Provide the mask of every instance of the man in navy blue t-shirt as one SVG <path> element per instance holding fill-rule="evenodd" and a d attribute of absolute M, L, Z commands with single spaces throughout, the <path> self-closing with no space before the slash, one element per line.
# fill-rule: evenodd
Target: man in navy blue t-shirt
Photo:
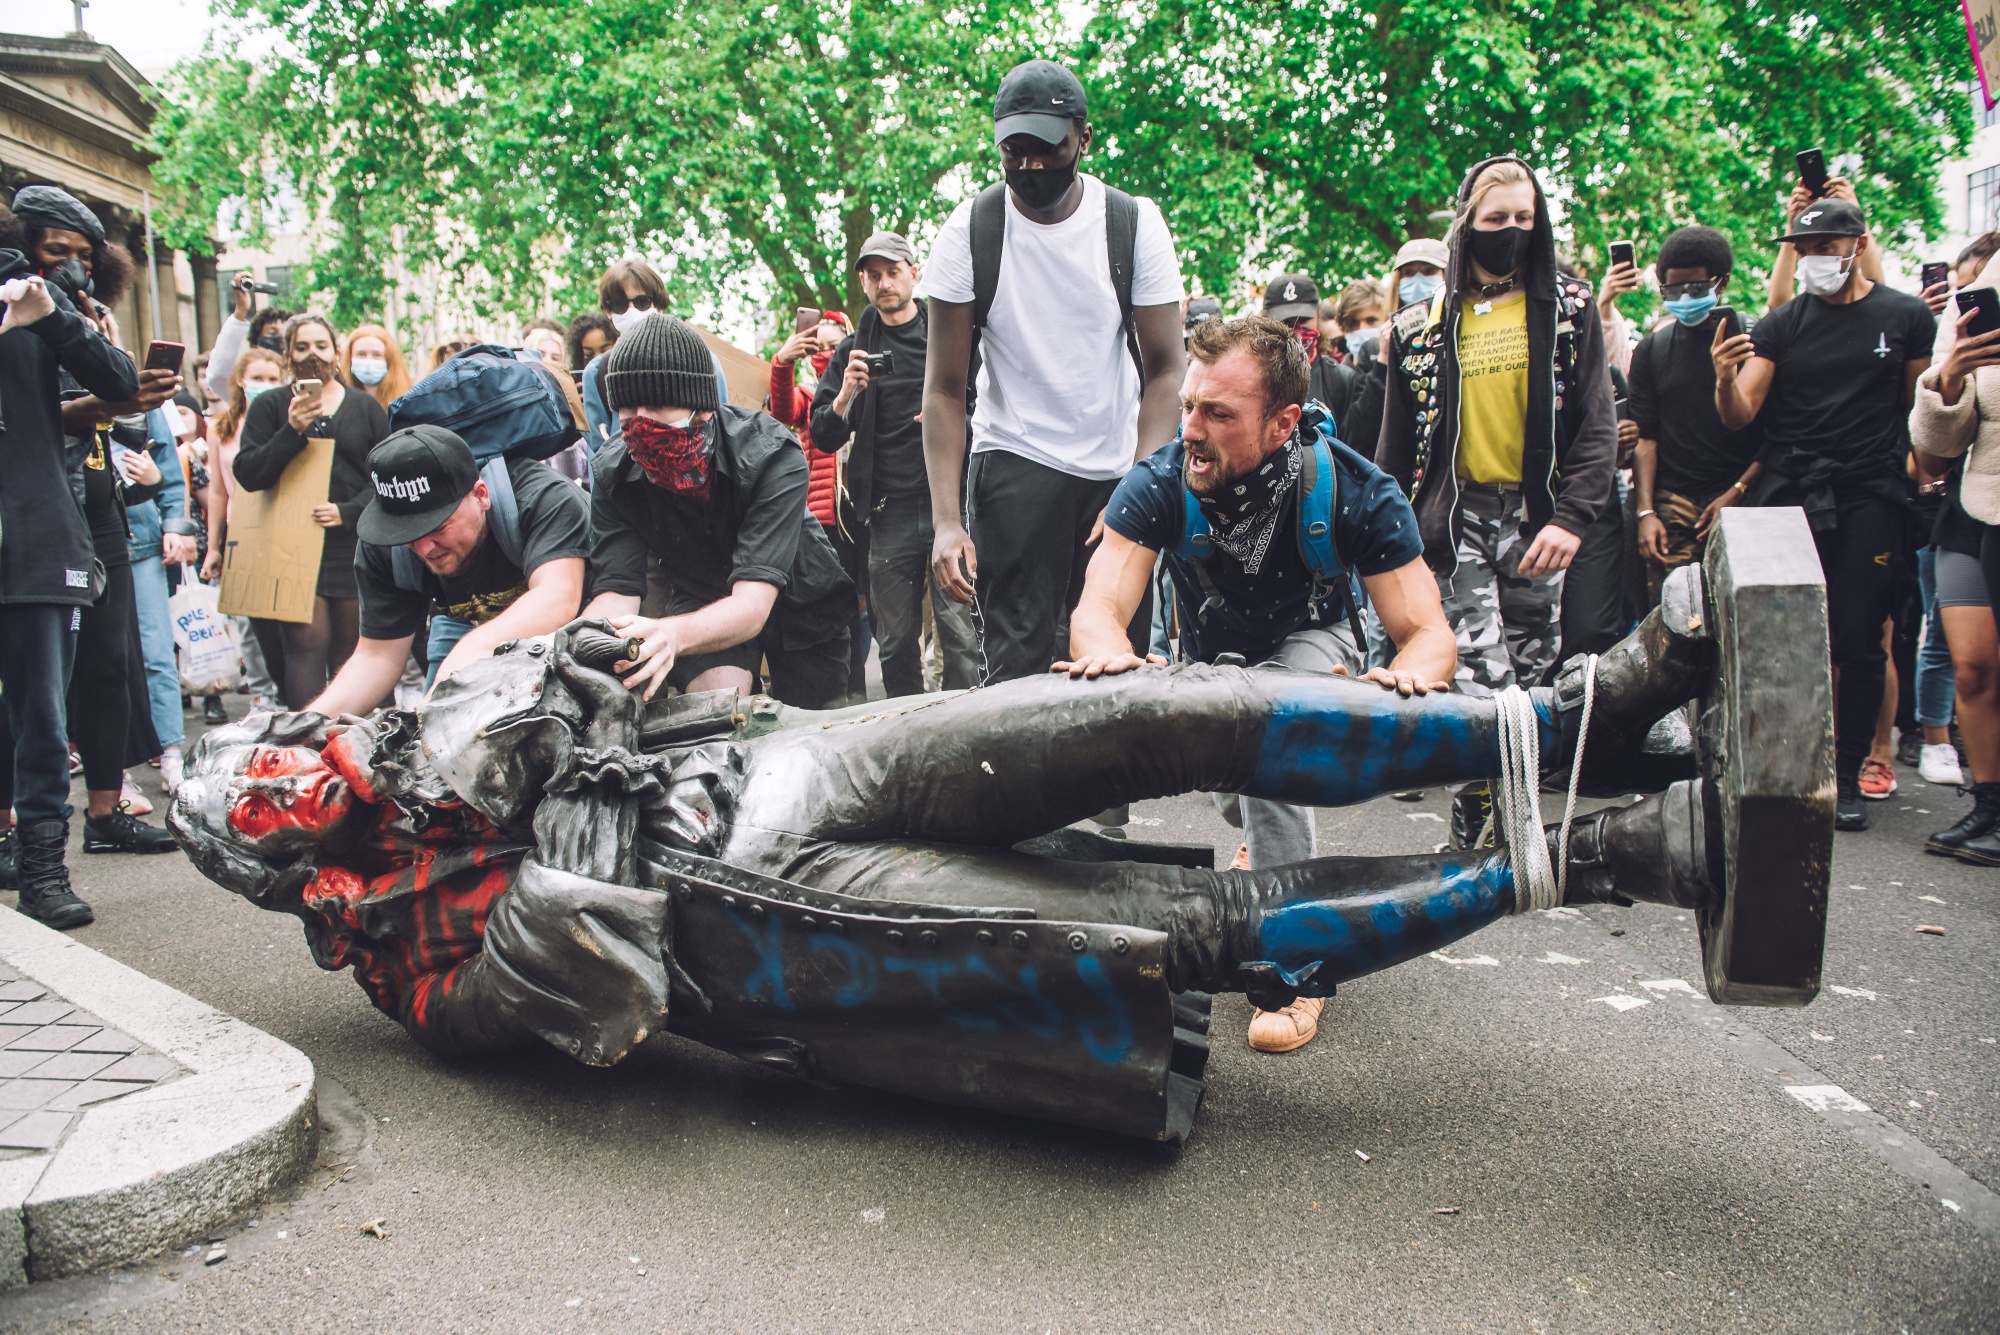
<path fill-rule="evenodd" d="M 1144 665 L 1125 634 L 1162 551 L 1176 591 L 1183 657 L 1207 663 L 1226 653 L 1303 670 L 1352 674 L 1407 695 L 1449 689 L 1458 653 L 1409 503 L 1386 474 L 1335 439 L 1325 409 L 1305 402 L 1309 376 L 1303 349 L 1282 324 L 1256 316 L 1198 324 L 1189 340 L 1179 439 L 1137 463 L 1118 485 L 1105 512 L 1103 541 L 1089 564 L 1083 595 L 1071 619 L 1070 661 L 1054 666 L 1077 677 L 1123 672 Z M 1299 479 L 1316 433 L 1329 439 L 1338 489 L 1332 524 L 1335 553 L 1343 570 L 1359 575 L 1397 653 L 1390 665 L 1363 672 L 1366 653 L 1347 627 L 1349 589 L 1342 578 L 1315 600 L 1314 578 L 1300 545 Z M 1314 854 L 1312 809 L 1229 795 L 1239 806 L 1249 867 L 1263 867 L 1310 859 Z M 1252 1018 L 1250 1045 L 1265 1051 L 1290 1051 L 1314 1036 L 1320 1001 L 1302 997 L 1292 1007 Z M 1178 555 L 1190 492 L 1210 528 L 1210 555 L 1199 565 Z"/>

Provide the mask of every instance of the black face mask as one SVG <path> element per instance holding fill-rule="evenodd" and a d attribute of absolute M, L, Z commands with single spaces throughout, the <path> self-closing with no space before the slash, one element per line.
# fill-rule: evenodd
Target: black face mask
<path fill-rule="evenodd" d="M 1510 226 L 1494 230 L 1470 230 L 1467 235 L 1471 257 L 1487 272 L 1499 277 L 1514 274 L 1527 257 L 1533 236 L 1531 229 Z"/>
<path fill-rule="evenodd" d="M 92 294 L 93 286 L 91 277 L 79 259 L 73 256 L 55 264 L 44 266 L 40 274 L 46 282 L 63 292 L 73 306 L 82 307 L 84 298 Z"/>
<path fill-rule="evenodd" d="M 1074 159 L 1064 167 L 1054 167 L 1037 170 L 1023 168 L 1005 169 L 1004 175 L 1007 185 L 1023 206 L 1038 211 L 1045 211 L 1054 207 L 1068 191 L 1078 174 L 1078 163 Z"/>

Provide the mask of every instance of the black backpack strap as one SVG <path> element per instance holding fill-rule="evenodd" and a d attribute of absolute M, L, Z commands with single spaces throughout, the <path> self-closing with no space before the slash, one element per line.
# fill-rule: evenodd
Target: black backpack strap
<path fill-rule="evenodd" d="M 984 328 L 996 293 L 1003 252 L 1005 227 L 1006 185 L 1002 181 L 989 186 L 976 197 L 971 211 L 969 234 L 972 259 L 974 292 L 972 318 L 975 334 Z"/>
<path fill-rule="evenodd" d="M 1133 313 L 1133 289 L 1136 260 L 1136 235 L 1139 211 L 1137 200 L 1126 192 L 1105 185 L 1106 244 L 1110 271 L 1128 351 L 1140 377 L 1143 392 L 1145 365 L 1137 337 Z"/>

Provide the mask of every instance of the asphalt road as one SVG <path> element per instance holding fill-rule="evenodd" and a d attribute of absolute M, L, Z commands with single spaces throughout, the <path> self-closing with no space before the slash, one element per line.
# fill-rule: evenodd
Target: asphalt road
<path fill-rule="evenodd" d="M 1118 1137 L 807 1084 L 662 1035 L 617 1069 L 589 1070 L 547 1052 L 454 1067 L 425 1056 L 344 977 L 314 968 L 293 919 L 264 913 L 201 880 L 180 856 L 78 858 L 79 881 L 100 915 L 80 940 L 300 1047 L 319 1068 L 326 1141 L 313 1179 L 228 1232 L 225 1263 L 175 1253 L 117 1274 L 0 1296 L 0 1327 L 121 1331 L 516 1330 L 1884 1331 L 2000 1331 L 2000 1246 L 1991 1230 L 2000 1186 L 2000 874 L 1920 854 L 1922 834 L 1953 819 L 1965 801 L 1908 773 L 1871 833 L 1838 838 L 1824 995 L 1804 1011 L 1721 1010 L 1666 983 L 1701 984 L 1692 922 L 1649 905 L 1513 918 L 1445 952 L 1342 988 L 1310 1047 L 1274 1058 L 1244 1048 L 1242 999 L 1218 1000 L 1207 1097 L 1190 1141 L 1178 1155 Z M 1419 852 L 1443 838 L 1441 795 L 1322 814 L 1320 852 Z M 1141 804 L 1135 834 L 1235 845 L 1204 798 Z M 1801 1105 L 1786 1085 L 1833 1083 L 1877 1111 L 1859 1136 Z"/>

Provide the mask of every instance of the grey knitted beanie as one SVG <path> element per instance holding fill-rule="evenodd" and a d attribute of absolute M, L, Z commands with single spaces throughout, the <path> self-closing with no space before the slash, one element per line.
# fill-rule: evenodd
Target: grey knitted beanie
<path fill-rule="evenodd" d="M 676 317 L 655 313 L 646 316 L 620 337 L 608 355 L 602 376 L 604 397 L 610 408 L 662 407 L 713 410 L 720 406 L 711 353 L 697 331 Z"/>

